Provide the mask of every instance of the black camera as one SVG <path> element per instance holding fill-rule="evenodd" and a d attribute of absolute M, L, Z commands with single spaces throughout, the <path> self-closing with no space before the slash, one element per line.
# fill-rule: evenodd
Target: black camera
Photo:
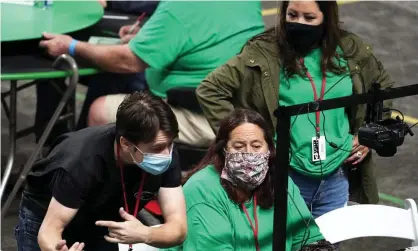
<path fill-rule="evenodd" d="M 397 151 L 397 147 L 403 144 L 404 140 L 406 134 L 414 135 L 411 129 L 404 121 L 403 115 L 399 110 L 388 108 L 383 108 L 383 102 L 376 99 L 377 95 L 382 92 L 379 83 L 373 83 L 371 92 L 374 94 L 372 102 L 367 105 L 366 124 L 359 129 L 358 136 L 359 144 L 375 150 L 378 155 L 382 157 L 391 157 L 395 155 Z M 383 114 L 392 111 L 397 111 L 402 115 L 402 119 L 398 116 L 395 118 L 383 119 Z"/>
<path fill-rule="evenodd" d="M 384 157 L 390 157 L 395 155 L 397 151 L 397 147 L 403 144 L 405 135 L 407 134 L 414 135 L 409 126 L 402 120 L 397 115 L 396 119 L 387 119 L 377 122 L 371 122 L 360 128 L 358 132 L 358 136 L 359 144 L 370 148 L 375 150 L 378 155 Z"/>

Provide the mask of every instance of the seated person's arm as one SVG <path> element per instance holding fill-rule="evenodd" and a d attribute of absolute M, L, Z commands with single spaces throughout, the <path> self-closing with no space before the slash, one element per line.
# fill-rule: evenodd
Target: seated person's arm
<path fill-rule="evenodd" d="M 82 185 L 78 182 L 68 173 L 64 170 L 58 169 L 55 173 L 51 183 L 53 187 L 52 190 L 52 198 L 41 226 L 38 235 L 38 243 L 42 250 L 61 250 L 60 248 L 56 248 L 59 243 L 62 239 L 62 233 L 67 225 L 68 225 L 84 202 L 86 192 L 89 188 L 91 184 L 87 179 L 83 180 L 84 184 Z M 61 246 L 65 246 L 64 242 Z"/>
<path fill-rule="evenodd" d="M 109 72 L 122 73 L 136 73 L 144 71 L 148 67 L 145 62 L 138 57 L 132 52 L 127 44 L 119 45 L 97 45 L 79 41 L 75 46 L 75 55 L 86 59 L 90 62 L 102 69 Z M 42 40 L 40 43 L 40 47 L 45 48 L 51 56 L 58 56 L 62 54 L 68 54 L 72 38 L 67 35 L 61 35 L 45 33 L 44 32 L 43 37 L 48 40 Z"/>
<path fill-rule="evenodd" d="M 244 80 L 246 72 L 243 60 L 238 55 L 222 66 L 217 68 L 204 79 L 197 89 L 196 94 L 197 98 L 206 118 L 211 126 L 214 132 L 218 132 L 219 125 L 221 120 L 226 117 L 234 110 L 233 99 L 236 94 L 236 91 Z"/>
<path fill-rule="evenodd" d="M 75 50 L 77 55 L 79 55 L 88 60 L 102 69 L 110 72 L 121 73 L 134 73 L 143 72 L 148 66 L 142 59 L 134 54 L 131 50 L 127 44 L 121 45 L 100 45 L 90 44 L 86 42 L 78 42 Z"/>
<path fill-rule="evenodd" d="M 175 246 L 181 244 L 186 236 L 187 230 L 186 210 L 185 201 L 181 184 L 181 171 L 178 152 L 175 146 L 173 148 L 172 159 L 170 167 L 163 175 L 162 186 L 159 191 L 158 195 L 158 199 L 165 222 L 162 226 L 155 228 L 149 228 L 150 234 L 147 243 L 149 245 L 162 248 Z"/>
<path fill-rule="evenodd" d="M 86 59 L 98 67 L 108 72 L 125 73 L 136 73 L 144 71 L 148 67 L 159 69 L 165 69 L 174 62 L 183 51 L 185 43 L 189 42 L 189 37 L 181 23 L 166 11 L 157 9 L 157 10 L 131 41 L 127 44 L 121 45 L 97 45 L 79 41 L 75 46 L 75 55 Z M 45 40 L 40 41 L 40 46 L 46 49 L 51 56 L 58 56 L 62 54 L 69 53 L 69 49 L 72 39 L 70 36 L 64 35 L 48 34 L 44 33 Z"/>
<path fill-rule="evenodd" d="M 185 202 L 182 188 L 180 187 L 168 188 L 160 188 L 158 195 L 158 199 L 163 215 L 165 223 L 162 226 L 154 228 L 150 228 L 150 236 L 148 244 L 155 247 L 163 248 L 170 247 L 181 244 L 186 236 L 187 231 L 187 227 L 185 207 Z"/>

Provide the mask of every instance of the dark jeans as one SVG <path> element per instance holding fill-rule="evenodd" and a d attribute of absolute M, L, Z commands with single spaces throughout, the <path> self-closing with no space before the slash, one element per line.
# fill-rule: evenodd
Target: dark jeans
<path fill-rule="evenodd" d="M 38 243 L 37 238 L 41 224 L 42 224 L 43 218 L 38 217 L 37 215 L 23 205 L 23 197 L 19 210 L 19 221 L 15 228 L 15 236 L 17 243 L 17 251 L 41 251 Z M 116 244 L 107 242 L 104 238 L 100 238 L 100 240 L 92 243 L 86 244 L 84 251 L 94 251 L 98 250 L 103 251 L 118 251 L 118 245 Z M 71 248 L 72 242 L 67 240 L 68 248 Z M 68 235 L 66 235 L 64 230 L 64 239 L 68 237 Z M 72 241 L 75 242 L 75 240 Z"/>
<path fill-rule="evenodd" d="M 147 88 L 147 86 L 144 73 L 132 74 L 101 73 L 93 76 L 82 77 L 79 82 L 89 87 L 88 89 L 81 112 L 78 122 L 77 129 L 81 129 L 87 127 L 87 120 L 89 109 L 94 100 L 102 96 L 121 93 L 131 93 L 135 91 L 143 90 Z M 53 80 L 39 81 L 36 86 L 37 90 L 37 102 L 35 122 L 36 131 L 35 133 L 37 142 L 40 138 L 46 125 L 51 118 L 62 96 L 62 94 L 66 87 L 64 80 L 60 80 Z M 62 123 L 55 125 L 47 141 L 45 145 L 50 145 L 57 137 L 69 131 L 66 123 Z M 52 81 L 55 83 L 55 87 L 50 83 L 47 81 Z"/>
<path fill-rule="evenodd" d="M 38 244 L 37 238 L 40 227 L 43 219 L 38 217 L 33 213 L 25 207 L 20 206 L 19 211 L 19 221 L 15 229 L 15 237 L 17 241 L 17 251 L 40 251 L 40 248 Z"/>

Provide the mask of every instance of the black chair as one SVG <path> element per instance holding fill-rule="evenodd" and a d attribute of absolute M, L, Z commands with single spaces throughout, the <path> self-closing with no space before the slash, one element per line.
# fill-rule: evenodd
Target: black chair
<path fill-rule="evenodd" d="M 176 146 L 179 154 L 180 160 L 180 165 L 182 169 L 182 171 L 187 171 L 195 167 L 203 158 L 207 152 L 207 148 L 199 148 L 192 146 L 184 144 L 176 143 Z"/>
<path fill-rule="evenodd" d="M 178 88 L 174 88 L 167 91 L 167 103 L 174 107 L 184 108 L 196 113 L 200 113 L 203 114 L 195 94 L 196 88 L 184 87 L 180 87 Z M 180 164 L 183 171 L 189 170 L 195 166 L 203 158 L 207 151 L 207 148 L 202 148 L 186 144 L 176 143 L 176 145 L 180 158 Z"/>
<path fill-rule="evenodd" d="M 196 96 L 195 91 L 196 93 L 196 88 L 190 87 L 176 87 L 178 88 L 173 88 L 167 91 L 167 103 L 174 107 L 184 108 L 193 112 L 203 114 L 203 112 L 197 99 Z"/>

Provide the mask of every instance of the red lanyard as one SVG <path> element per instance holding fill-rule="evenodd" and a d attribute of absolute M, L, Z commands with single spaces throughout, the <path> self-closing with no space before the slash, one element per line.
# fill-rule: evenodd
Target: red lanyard
<path fill-rule="evenodd" d="M 127 197 L 125 185 L 124 181 L 123 168 L 123 164 L 120 157 L 120 147 L 118 144 L 117 149 L 117 161 L 120 169 L 121 181 L 122 185 L 124 202 L 125 206 L 125 210 L 128 214 L 129 212 L 129 207 L 127 201 Z M 146 172 L 142 172 L 141 182 L 140 185 L 136 198 L 136 200 L 134 212 L 134 215 L 136 218 L 139 210 L 139 204 L 141 197 L 146 176 Z M 132 248 L 132 244 L 129 244 L 129 250 L 133 250 Z"/>
<path fill-rule="evenodd" d="M 258 226 L 257 207 L 257 203 L 256 196 L 255 194 L 253 198 L 254 204 L 254 215 L 255 227 L 253 224 L 246 208 L 244 204 L 241 204 L 242 208 L 245 213 L 248 220 L 252 229 L 254 236 L 256 251 L 258 251 L 260 250 L 259 246 L 258 237 Z"/>
<path fill-rule="evenodd" d="M 310 71 L 306 71 L 306 74 L 311 83 L 314 95 L 314 100 L 316 101 L 323 100 L 324 94 L 325 94 L 326 82 L 326 75 L 324 71 L 323 73 L 322 83 L 321 90 L 321 95 L 318 99 L 316 87 L 312 77 L 309 72 Z M 320 111 L 316 111 L 315 116 L 316 114 L 316 132 L 318 138 L 320 135 Z M 300 61 L 302 64 L 303 65 L 304 64 L 304 60 L 305 59 L 301 58 Z"/>

